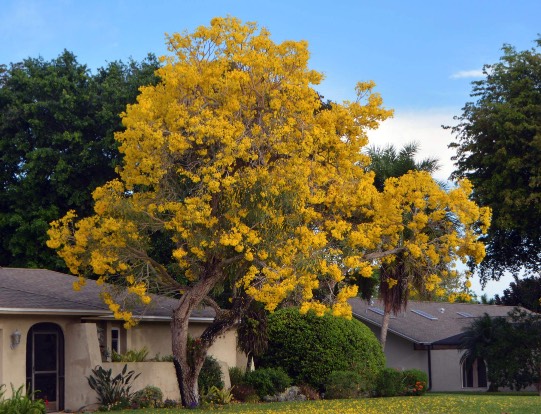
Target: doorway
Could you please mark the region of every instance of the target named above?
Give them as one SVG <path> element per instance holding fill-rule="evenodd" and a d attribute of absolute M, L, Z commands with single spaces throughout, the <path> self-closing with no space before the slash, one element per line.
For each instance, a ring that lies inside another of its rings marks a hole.
<path fill-rule="evenodd" d="M 39 323 L 32 326 L 28 333 L 26 359 L 26 376 L 27 390 L 36 398 L 40 398 L 46 401 L 46 405 L 47 411 L 60 411 L 64 409 L 64 337 L 61 329 L 58 325 L 51 323 Z"/>

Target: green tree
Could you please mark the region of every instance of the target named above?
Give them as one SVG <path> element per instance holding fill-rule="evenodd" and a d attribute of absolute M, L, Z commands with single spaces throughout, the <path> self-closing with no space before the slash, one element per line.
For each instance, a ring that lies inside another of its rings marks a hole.
<path fill-rule="evenodd" d="M 152 55 L 140 63 L 131 60 L 127 65 L 119 61 L 109 63 L 93 76 L 86 66 L 79 63 L 72 53 L 64 51 L 59 57 L 50 61 L 30 58 L 4 68 L 0 75 L 0 266 L 39 267 L 65 271 L 65 264 L 45 245 L 49 223 L 65 214 L 69 209 L 77 209 L 83 217 L 93 213 L 91 191 L 114 177 L 120 157 L 113 134 L 122 129 L 120 114 L 128 104 L 134 103 L 140 86 L 157 82 L 154 72 L 159 64 Z"/>
<path fill-rule="evenodd" d="M 541 341 L 541 320 L 539 315 L 526 312 L 517 308 L 509 314 L 509 318 L 501 317 L 492 317 L 487 314 L 480 318 L 476 318 L 464 331 L 460 348 L 464 350 L 460 362 L 470 367 L 477 358 L 484 360 L 488 369 L 487 378 L 490 383 L 490 389 L 496 391 L 501 387 L 508 387 L 512 389 L 519 390 L 539 382 Z"/>
<path fill-rule="evenodd" d="M 504 289 L 502 296 L 495 295 L 495 303 L 499 305 L 516 306 L 520 306 L 536 313 L 541 313 L 541 305 L 540 301 L 541 295 L 541 278 L 532 276 L 520 279 L 515 274 L 514 281 L 510 283 L 509 288 Z"/>
<path fill-rule="evenodd" d="M 484 239 L 487 244 L 487 256 L 479 267 L 481 279 L 485 283 L 491 279 L 498 280 L 507 269 L 516 272 L 523 267 L 530 270 L 540 269 L 541 258 L 541 55 L 537 49 L 518 51 L 510 45 L 503 45 L 503 55 L 497 63 L 484 66 L 485 79 L 473 82 L 471 95 L 477 101 L 466 103 L 460 116 L 454 118 L 460 122 L 452 130 L 456 141 L 449 146 L 456 149 L 454 178 L 467 178 L 473 183 L 474 189 L 473 197 L 480 205 L 489 206 L 493 214 L 492 224 L 487 235 Z M 541 47 L 541 38 L 536 44 Z"/>

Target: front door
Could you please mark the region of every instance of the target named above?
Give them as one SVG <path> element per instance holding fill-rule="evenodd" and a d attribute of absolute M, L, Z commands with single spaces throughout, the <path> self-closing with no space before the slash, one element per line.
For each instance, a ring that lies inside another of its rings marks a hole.
<path fill-rule="evenodd" d="M 59 411 L 63 409 L 64 393 L 64 340 L 62 332 L 58 325 L 49 323 L 41 323 L 33 326 L 29 331 L 27 343 L 27 379 L 28 389 L 35 398 L 40 398 L 46 401 L 47 411 Z"/>

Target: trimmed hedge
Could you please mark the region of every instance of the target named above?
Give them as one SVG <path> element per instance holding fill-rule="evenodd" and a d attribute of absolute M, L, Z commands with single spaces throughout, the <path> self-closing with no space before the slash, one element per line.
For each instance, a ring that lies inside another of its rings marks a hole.
<path fill-rule="evenodd" d="M 368 386 L 373 386 L 378 373 L 385 365 L 385 358 L 378 341 L 370 329 L 356 319 L 348 320 L 327 314 L 319 318 L 312 311 L 302 316 L 296 308 L 286 308 L 275 312 L 269 316 L 268 323 L 269 342 L 267 352 L 260 358 L 260 367 L 282 367 L 297 384 L 306 383 L 320 390 L 324 390 L 326 381 L 332 371 L 353 371 L 359 374 Z"/>

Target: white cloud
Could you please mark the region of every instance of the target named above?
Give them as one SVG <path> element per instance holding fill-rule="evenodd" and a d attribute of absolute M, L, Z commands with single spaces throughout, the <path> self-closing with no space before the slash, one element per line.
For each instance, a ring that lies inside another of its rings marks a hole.
<path fill-rule="evenodd" d="M 447 147 L 453 140 L 451 132 L 443 129 L 441 125 L 452 125 L 456 122 L 452 118 L 460 112 L 447 109 L 435 109 L 420 111 L 404 111 L 396 110 L 394 118 L 389 119 L 382 123 L 379 129 L 368 132 L 369 144 L 379 147 L 383 147 L 391 144 L 398 148 L 413 141 L 419 144 L 418 160 L 426 158 L 438 158 L 441 168 L 433 175 L 440 180 L 447 180 L 454 169 L 451 158 L 455 152 Z"/>
<path fill-rule="evenodd" d="M 450 79 L 474 78 L 476 78 L 484 77 L 485 76 L 483 70 L 479 69 L 481 70 L 470 70 L 460 71 L 453 73 L 450 77 Z"/>

